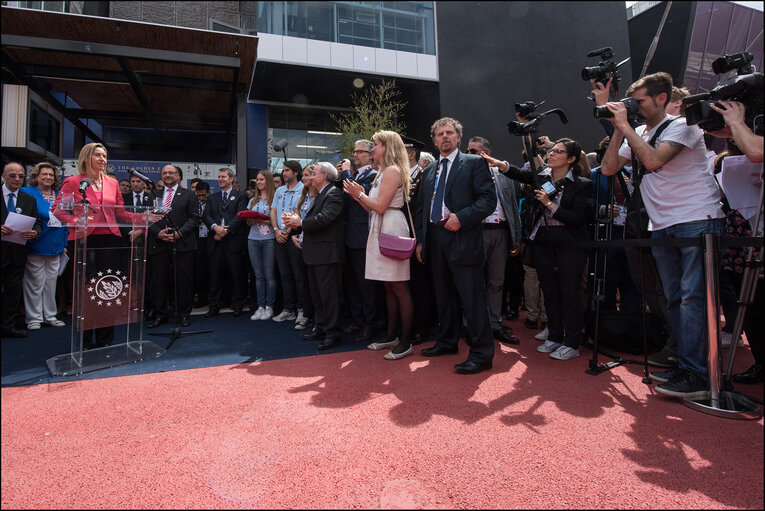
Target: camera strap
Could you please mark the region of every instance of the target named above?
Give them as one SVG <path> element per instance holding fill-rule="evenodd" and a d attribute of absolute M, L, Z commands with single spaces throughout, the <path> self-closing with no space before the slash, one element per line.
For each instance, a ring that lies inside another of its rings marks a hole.
<path fill-rule="evenodd" d="M 636 158 L 634 151 L 632 151 L 633 169 L 633 185 L 635 189 L 639 186 L 642 176 L 656 171 L 646 169 Z M 649 145 L 654 148 L 658 138 L 665 129 L 673 122 L 680 117 L 673 117 L 663 122 L 658 128 L 650 140 Z M 634 172 L 639 168 L 639 174 Z"/>

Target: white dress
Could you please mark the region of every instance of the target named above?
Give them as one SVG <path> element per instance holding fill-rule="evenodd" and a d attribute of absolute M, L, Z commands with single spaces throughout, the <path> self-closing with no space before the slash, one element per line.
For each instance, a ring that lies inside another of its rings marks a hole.
<path fill-rule="evenodd" d="M 381 254 L 379 248 L 379 237 L 382 223 L 382 232 L 393 235 L 409 237 L 409 222 L 405 212 L 400 209 L 404 206 L 404 198 L 401 185 L 400 184 L 380 222 L 380 215 L 370 210 L 369 228 L 370 227 L 366 250 L 366 257 L 365 278 L 370 280 L 398 282 L 410 280 L 410 259 L 402 260 L 387 257 Z M 382 179 L 381 171 L 369 194 L 371 198 L 378 199 L 379 185 Z"/>

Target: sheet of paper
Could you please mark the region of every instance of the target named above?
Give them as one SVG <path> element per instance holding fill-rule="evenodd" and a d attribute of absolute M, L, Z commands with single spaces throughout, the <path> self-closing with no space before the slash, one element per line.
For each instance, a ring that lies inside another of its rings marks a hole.
<path fill-rule="evenodd" d="M 66 253 L 62 252 L 60 256 L 59 264 L 58 275 L 59 276 L 63 275 L 64 272 L 68 263 L 69 259 L 68 255 Z"/>
<path fill-rule="evenodd" d="M 6 241 L 23 245 L 26 244 L 27 240 L 20 238 L 20 232 L 31 230 L 36 222 L 36 218 L 30 216 L 19 214 L 15 212 L 9 212 L 4 225 L 13 228 L 14 232 L 9 235 L 2 235 L 2 241 Z"/>
<path fill-rule="evenodd" d="M 744 156 L 728 156 L 723 161 L 722 171 L 716 177 L 732 208 L 740 210 L 747 208 L 756 208 L 758 204 L 760 188 L 762 184 L 762 163 L 752 163 Z"/>

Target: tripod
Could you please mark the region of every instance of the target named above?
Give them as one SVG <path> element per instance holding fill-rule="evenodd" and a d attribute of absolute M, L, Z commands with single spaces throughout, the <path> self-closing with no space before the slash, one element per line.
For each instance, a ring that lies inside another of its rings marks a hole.
<path fill-rule="evenodd" d="M 177 255 L 177 242 L 172 242 L 171 256 L 173 267 L 173 284 L 174 306 L 173 310 L 174 322 L 174 326 L 171 332 L 165 333 L 158 333 L 150 332 L 150 335 L 165 336 L 170 336 L 170 340 L 164 350 L 168 350 L 177 339 L 184 335 L 190 335 L 214 332 L 211 330 L 205 330 L 186 332 L 182 332 L 180 326 L 180 309 L 178 300 Z M 168 213 L 165 217 L 173 234 L 177 233 L 180 239 L 184 239 L 179 230 Z"/>

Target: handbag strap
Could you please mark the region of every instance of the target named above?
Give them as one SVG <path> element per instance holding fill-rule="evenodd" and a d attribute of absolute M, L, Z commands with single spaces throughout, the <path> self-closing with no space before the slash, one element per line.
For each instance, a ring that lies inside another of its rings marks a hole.
<path fill-rule="evenodd" d="M 404 193 L 404 200 L 407 210 L 410 226 L 412 230 L 412 237 L 416 239 L 416 236 L 412 217 L 411 212 L 408 201 L 406 199 L 406 191 L 402 189 L 402 193 Z M 379 220 L 378 225 L 379 223 L 378 232 L 382 234 L 382 221 L 384 214 L 382 215 L 378 215 Z M 392 209 L 397 209 L 396 207 Z"/>

